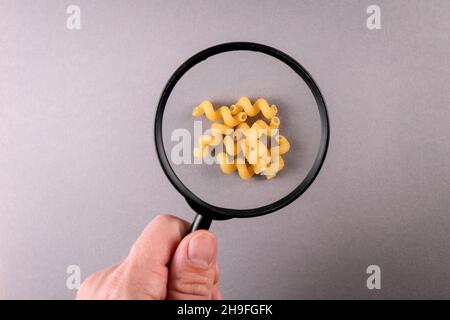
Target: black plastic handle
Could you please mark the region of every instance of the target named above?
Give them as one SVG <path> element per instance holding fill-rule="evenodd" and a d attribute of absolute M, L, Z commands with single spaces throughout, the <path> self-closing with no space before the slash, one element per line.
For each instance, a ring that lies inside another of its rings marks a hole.
<path fill-rule="evenodd" d="M 192 223 L 190 230 L 190 232 L 193 232 L 197 230 L 207 230 L 210 228 L 212 221 L 211 219 L 203 216 L 199 214 L 197 214 Z"/>

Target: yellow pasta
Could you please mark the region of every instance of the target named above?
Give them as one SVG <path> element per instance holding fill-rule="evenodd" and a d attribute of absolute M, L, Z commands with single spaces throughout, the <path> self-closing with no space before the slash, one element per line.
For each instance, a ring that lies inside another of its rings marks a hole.
<path fill-rule="evenodd" d="M 239 124 L 236 128 L 236 130 L 241 130 L 245 132 L 246 131 L 249 129 L 250 129 L 250 127 L 247 123 L 243 122 Z"/>
<path fill-rule="evenodd" d="M 261 98 L 256 101 L 255 102 L 253 106 L 257 109 L 260 109 L 263 114 L 265 118 L 270 119 L 274 117 L 277 113 L 277 107 L 273 104 L 269 106 L 268 102 L 264 99 Z"/>
<path fill-rule="evenodd" d="M 238 173 L 241 179 L 246 180 L 250 179 L 254 174 L 254 171 L 252 166 L 246 164 L 238 163 L 236 165 Z"/>
<path fill-rule="evenodd" d="M 270 163 L 271 162 L 271 158 L 264 145 L 264 149 L 262 149 L 256 148 L 251 150 L 248 155 L 248 162 L 253 165 L 266 165 Z M 265 149 L 267 151 L 261 151 Z"/>
<path fill-rule="evenodd" d="M 271 129 L 278 129 L 280 125 L 281 121 L 280 120 L 277 116 L 274 116 L 271 120 L 269 125 Z"/>
<path fill-rule="evenodd" d="M 269 152 L 266 145 L 257 138 L 256 134 L 249 134 L 246 138 L 245 142 L 247 145 L 245 151 L 248 147 L 248 151 L 246 156 L 247 160 L 250 164 L 257 164 L 261 162 L 265 164 L 270 163 L 270 157 Z"/>
<path fill-rule="evenodd" d="M 241 139 L 241 138 L 245 136 L 245 132 L 250 129 L 250 126 L 245 122 L 244 122 L 240 124 L 235 128 L 234 134 L 234 138 L 236 141 Z"/>
<path fill-rule="evenodd" d="M 231 156 L 235 156 L 237 153 L 237 145 L 234 140 L 232 136 L 226 135 L 223 140 L 226 152 L 228 154 Z"/>
<path fill-rule="evenodd" d="M 286 137 L 285 137 L 281 135 L 277 135 L 275 138 L 275 140 L 278 144 L 278 145 L 271 148 L 272 149 L 271 152 L 278 152 L 279 155 L 282 155 L 286 153 L 290 150 L 290 144 Z"/>
<path fill-rule="evenodd" d="M 228 174 L 230 174 L 237 170 L 239 175 L 241 179 L 246 180 L 250 179 L 254 174 L 254 172 L 253 167 L 241 162 L 242 161 L 236 161 L 237 163 L 230 162 L 226 153 L 222 152 L 217 155 L 218 162 L 223 173 Z"/>
<path fill-rule="evenodd" d="M 232 127 L 236 126 L 247 119 L 247 115 L 245 112 L 241 112 L 233 116 L 230 110 L 227 106 L 223 106 L 215 110 L 211 102 L 205 99 L 201 104 L 194 108 L 192 115 L 198 117 L 203 116 L 201 115 L 206 115 L 207 119 L 211 121 L 217 121 L 223 119 L 225 125 Z"/>
<path fill-rule="evenodd" d="M 194 157 L 201 158 L 206 158 L 208 154 L 209 149 L 204 147 L 202 148 L 194 148 L 193 152 L 194 156 Z"/>
<path fill-rule="evenodd" d="M 223 106 L 215 110 L 212 103 L 208 99 L 204 101 L 193 110 L 192 114 L 197 117 L 205 115 L 207 119 L 213 122 L 209 131 L 198 138 L 198 147 L 194 148 L 194 156 L 204 158 L 214 150 L 216 158 L 222 172 L 226 174 L 231 174 L 236 171 L 241 179 L 247 180 L 256 175 L 264 175 L 268 180 L 273 178 L 285 167 L 285 161 L 281 155 L 286 154 L 290 149 L 290 143 L 286 137 L 278 134 L 281 123 L 280 119 L 276 115 L 279 109 L 274 105 L 270 105 L 265 99 L 259 98 L 253 105 L 248 97 L 242 97 L 231 107 Z M 267 121 L 257 118 L 249 124 L 246 118 L 257 116 L 260 112 Z M 216 147 L 223 147 L 219 151 Z"/>
<path fill-rule="evenodd" d="M 258 120 L 253 123 L 251 127 L 245 122 L 240 123 L 235 129 L 235 133 L 240 132 L 246 135 L 249 133 L 245 133 L 250 129 L 255 129 L 259 137 L 264 134 L 268 136 L 273 136 L 277 134 L 277 130 L 275 129 L 278 129 L 280 124 L 280 119 L 277 117 L 273 117 L 269 125 L 263 120 Z"/>
<path fill-rule="evenodd" d="M 268 165 L 261 163 L 260 163 L 253 165 L 253 166 L 255 174 L 261 174 L 263 171 L 267 169 Z"/>
<path fill-rule="evenodd" d="M 198 140 L 198 144 L 199 146 L 198 148 L 194 148 L 194 156 L 199 158 L 203 158 L 207 156 L 208 152 L 208 145 L 212 142 L 213 138 L 213 137 L 205 135 L 201 135 Z"/>
<path fill-rule="evenodd" d="M 245 97 L 241 97 L 236 103 L 236 104 L 231 106 L 230 109 L 232 114 L 239 114 L 243 110 L 248 116 L 253 117 L 257 115 L 261 111 L 265 118 L 270 119 L 274 117 L 277 113 L 277 107 L 274 105 L 269 105 L 267 101 L 261 98 L 255 101 L 253 106 L 249 98 Z"/>
<path fill-rule="evenodd" d="M 272 162 L 267 168 L 262 171 L 263 172 L 267 179 L 271 179 L 277 175 L 277 173 L 283 169 L 285 165 L 283 158 L 280 155 L 277 160 L 277 161 Z"/>
<path fill-rule="evenodd" d="M 236 171 L 236 165 L 233 161 L 229 161 L 228 158 L 227 154 L 223 152 L 219 152 L 221 153 L 217 154 L 217 159 L 221 169 L 223 173 L 228 174 L 230 174 Z"/>
<path fill-rule="evenodd" d="M 220 144 L 222 141 L 222 137 L 221 132 L 213 129 L 211 129 L 211 135 L 205 135 L 207 134 L 201 135 L 198 139 L 198 143 L 199 147 L 198 148 L 194 148 L 194 156 L 200 158 L 205 158 L 208 154 L 210 150 L 210 147 L 216 146 Z"/>
<path fill-rule="evenodd" d="M 224 124 L 215 122 L 211 125 L 211 129 L 217 130 L 223 135 L 229 135 L 234 133 L 234 132 L 233 128 Z M 246 123 L 244 123 L 244 122 L 238 125 L 239 126 Z"/>
<path fill-rule="evenodd" d="M 271 123 L 271 125 L 273 121 L 273 127 L 262 120 L 259 120 L 255 121 L 251 127 L 251 129 L 255 129 L 257 132 L 259 137 L 264 134 L 264 135 L 268 136 L 272 136 L 276 134 L 280 121 L 278 117 L 276 117 L 272 118 Z"/>
<path fill-rule="evenodd" d="M 246 138 L 245 138 L 237 141 L 236 146 L 237 144 L 237 154 L 238 154 L 242 153 L 243 157 L 243 159 L 247 159 L 249 155 L 249 145 L 247 142 Z"/>

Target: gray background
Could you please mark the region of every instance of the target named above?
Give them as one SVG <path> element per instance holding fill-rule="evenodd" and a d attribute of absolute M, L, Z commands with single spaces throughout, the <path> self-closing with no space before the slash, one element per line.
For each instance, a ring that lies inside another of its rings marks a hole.
<path fill-rule="evenodd" d="M 277 214 L 254 219 L 234 220 L 213 224 L 213 230 L 219 237 L 222 291 L 227 298 L 450 298 L 449 134 L 450 112 L 450 46 L 448 40 L 450 25 L 448 1 L 294 1 L 280 3 L 264 1 L 0 1 L 0 298 L 72 298 L 75 293 L 66 289 L 66 267 L 74 263 L 81 267 L 83 277 L 124 257 L 132 243 L 144 227 L 156 214 L 171 213 L 187 219 L 193 218 L 192 212 L 166 179 L 158 163 L 154 150 L 152 129 L 155 108 L 161 89 L 176 67 L 195 52 L 217 43 L 238 40 L 260 42 L 277 47 L 299 60 L 311 73 L 321 88 L 328 105 L 332 128 L 328 157 L 320 174 L 309 190 L 297 201 Z M 66 30 L 66 7 L 74 2 L 82 9 L 82 31 Z M 382 29 L 373 31 L 366 29 L 366 7 L 374 2 L 382 8 Z M 382 290 L 367 291 L 365 269 L 372 263 L 382 268 Z"/>

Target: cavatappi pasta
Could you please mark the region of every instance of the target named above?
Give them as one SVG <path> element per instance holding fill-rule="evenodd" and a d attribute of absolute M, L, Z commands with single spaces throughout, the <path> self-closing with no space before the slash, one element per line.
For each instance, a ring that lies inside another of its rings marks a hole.
<path fill-rule="evenodd" d="M 193 110 L 192 115 L 197 117 L 205 114 L 208 120 L 213 121 L 223 120 L 225 125 L 232 127 L 236 126 L 247 119 L 247 114 L 244 112 L 239 112 L 233 116 L 228 106 L 222 106 L 215 111 L 214 108 L 210 101 L 205 100 L 198 106 Z"/>
<path fill-rule="evenodd" d="M 249 98 L 245 97 L 241 97 L 236 103 L 230 107 L 231 115 L 239 114 L 243 110 L 249 117 L 253 117 L 257 115 L 260 111 L 266 119 L 272 119 L 277 113 L 277 107 L 274 105 L 269 105 L 267 101 L 261 98 L 257 100 L 252 104 Z"/>
<path fill-rule="evenodd" d="M 249 98 L 241 97 L 236 103 L 230 106 L 221 106 L 216 109 L 210 101 L 206 100 L 193 109 L 192 116 L 199 117 L 205 115 L 208 120 L 213 122 L 210 129 L 198 138 L 198 145 L 193 152 L 195 157 L 204 158 L 214 152 L 214 154 L 222 172 L 228 174 L 237 173 L 241 179 L 247 180 L 256 175 L 262 175 L 269 179 L 274 178 L 285 166 L 285 162 L 282 156 L 290 150 L 290 144 L 287 138 L 279 133 L 281 122 L 277 115 L 278 111 L 277 106 L 269 104 L 265 99 L 259 98 L 252 104 Z M 259 113 L 263 116 L 260 118 L 250 122 L 250 118 L 256 117 Z"/>

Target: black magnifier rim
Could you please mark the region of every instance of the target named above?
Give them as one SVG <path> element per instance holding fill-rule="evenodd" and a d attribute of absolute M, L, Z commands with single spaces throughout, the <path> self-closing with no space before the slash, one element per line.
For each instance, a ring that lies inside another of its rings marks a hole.
<path fill-rule="evenodd" d="M 311 76 L 302 65 L 290 56 L 279 50 L 272 47 L 261 44 L 248 42 L 232 42 L 216 45 L 199 52 L 190 58 L 179 67 L 173 74 L 167 83 L 161 95 L 158 105 L 155 118 L 154 134 L 156 147 L 159 160 L 164 172 L 172 184 L 186 199 L 190 204 L 194 204 L 198 207 L 203 209 L 207 212 L 213 213 L 212 219 L 218 219 L 217 215 L 228 218 L 239 217 L 241 218 L 258 216 L 268 214 L 284 207 L 291 203 L 307 190 L 318 174 L 324 162 L 328 148 L 330 131 L 328 115 L 326 105 L 322 95 L 317 85 Z M 210 204 L 202 200 L 189 190 L 176 175 L 171 166 L 168 159 L 163 145 L 162 124 L 165 107 L 169 97 L 174 87 L 184 74 L 197 64 L 212 56 L 231 51 L 250 51 L 263 53 L 273 57 L 286 64 L 306 82 L 314 96 L 319 111 L 321 123 L 321 137 L 319 149 L 313 165 L 307 175 L 299 185 L 287 195 L 279 200 L 270 204 L 255 208 L 247 209 L 234 209 L 218 207 Z"/>

